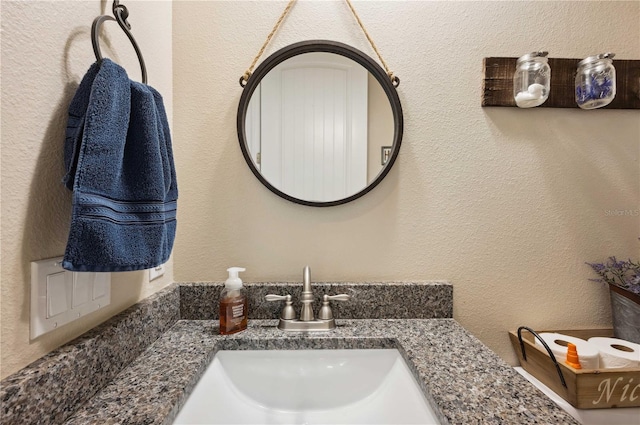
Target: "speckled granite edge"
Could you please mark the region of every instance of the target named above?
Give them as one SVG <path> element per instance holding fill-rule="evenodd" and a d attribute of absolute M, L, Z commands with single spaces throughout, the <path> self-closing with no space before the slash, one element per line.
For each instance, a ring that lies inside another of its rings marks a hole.
<path fill-rule="evenodd" d="M 573 418 L 558 407 L 473 336 L 452 319 L 400 320 L 341 320 L 335 332 L 314 334 L 288 333 L 277 330 L 275 320 L 253 320 L 246 331 L 227 336 L 219 336 L 217 320 L 180 320 L 122 373 L 69 419 L 66 425 L 78 425 L 92 423 L 171 424 L 216 352 L 221 349 L 328 349 L 351 348 L 397 348 L 416 378 L 425 395 L 443 424 L 576 424 Z"/>
<path fill-rule="evenodd" d="M 218 349 L 379 348 L 393 346 L 399 350 L 443 423 L 459 424 L 518 423 L 574 424 L 573 419 L 532 386 L 496 355 L 452 319 L 387 319 L 345 320 L 336 313 L 338 327 L 332 332 L 307 335 L 303 333 L 285 333 L 276 329 L 277 320 L 251 320 L 247 331 L 227 336 L 218 335 L 218 320 L 179 320 L 184 287 L 199 288 L 203 291 L 220 290 L 221 284 L 173 284 L 2 381 L 0 391 L 2 424 L 55 423 L 82 424 L 170 424 Z M 389 300 L 395 306 L 416 298 L 416 292 L 406 287 L 421 283 L 383 282 L 366 284 L 333 283 L 315 284 L 319 291 L 344 292 L 358 287 L 366 289 L 354 297 L 364 299 L 362 311 L 390 314 L 381 300 Z M 430 302 L 440 305 L 437 295 L 431 298 L 427 297 L 407 310 L 398 309 L 395 314 L 414 314 Z M 291 290 L 291 284 L 257 283 L 254 293 L 276 289 Z M 452 290 L 446 282 L 423 283 L 445 292 L 444 299 L 451 298 Z M 387 298 L 379 298 L 382 286 L 391 287 Z M 217 306 L 217 297 L 206 299 Z M 260 314 L 279 311 L 279 306 Z M 352 314 L 365 314 L 357 307 Z M 340 311 L 348 317 L 349 311 Z"/>
<path fill-rule="evenodd" d="M 3 424 L 60 423 L 84 402 L 106 385 L 127 365 L 131 362 L 180 318 L 201 319 L 217 319 L 218 301 L 223 282 L 213 283 L 175 283 L 154 294 L 72 341 L 57 349 L 0 382 L 1 420 Z M 321 296 L 325 294 L 349 293 L 353 299 L 344 303 L 333 303 L 335 318 L 419 318 L 452 317 L 452 285 L 443 281 L 427 282 L 313 283 L 317 299 L 315 309 L 319 308 Z M 266 303 L 263 296 L 269 293 L 291 293 L 297 303 L 302 287 L 301 283 L 248 283 L 251 319 L 269 319 L 278 317 L 282 303 Z"/>
<path fill-rule="evenodd" d="M 111 318 L 107 321 L 41 358 L 0 382 L 0 423 L 5 424 L 60 424 L 82 404 L 88 400 L 142 353 L 179 319 L 179 292 L 176 285 L 172 284 Z"/>
<path fill-rule="evenodd" d="M 333 315 L 337 318 L 362 319 L 382 319 L 386 318 L 407 319 L 453 318 L 453 286 L 445 281 L 415 281 L 413 282 L 367 282 L 363 283 L 343 282 L 313 282 L 313 288 L 316 299 L 313 310 L 318 310 L 322 302 L 322 296 L 326 294 L 331 295 L 346 293 L 352 297 L 348 302 L 332 302 Z M 182 319 L 203 320 L 211 320 L 218 319 L 218 302 L 224 283 L 220 282 L 180 283 L 180 307 Z M 266 294 L 292 295 L 294 310 L 300 311 L 300 297 L 302 290 L 302 283 L 285 283 L 263 282 L 261 283 L 245 283 L 247 290 L 250 319 L 270 319 L 278 317 L 283 306 L 283 302 L 266 302 L 264 299 Z"/>

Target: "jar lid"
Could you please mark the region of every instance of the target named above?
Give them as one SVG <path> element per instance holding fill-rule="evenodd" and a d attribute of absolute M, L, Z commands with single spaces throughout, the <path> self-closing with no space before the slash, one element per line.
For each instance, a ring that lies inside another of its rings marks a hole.
<path fill-rule="evenodd" d="M 609 53 L 605 53 L 592 56 L 586 58 L 579 62 L 578 66 L 586 65 L 585 64 L 598 61 L 603 59 L 607 59 L 612 60 L 616 53 L 612 53 L 608 52 Z"/>
<path fill-rule="evenodd" d="M 516 65 L 518 65 L 524 62 L 532 60 L 536 58 L 545 58 L 545 61 L 548 54 L 548 52 L 546 51 L 537 51 L 539 52 L 534 52 L 524 55 L 519 58 L 518 59 Z"/>

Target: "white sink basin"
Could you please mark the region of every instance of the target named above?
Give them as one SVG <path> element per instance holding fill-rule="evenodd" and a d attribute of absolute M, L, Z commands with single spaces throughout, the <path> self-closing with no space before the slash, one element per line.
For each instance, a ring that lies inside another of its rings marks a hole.
<path fill-rule="evenodd" d="M 179 413 L 173 424 L 421 424 L 440 424 L 435 414 L 398 351 L 394 349 L 359 350 L 333 350 L 219 351 Z"/>

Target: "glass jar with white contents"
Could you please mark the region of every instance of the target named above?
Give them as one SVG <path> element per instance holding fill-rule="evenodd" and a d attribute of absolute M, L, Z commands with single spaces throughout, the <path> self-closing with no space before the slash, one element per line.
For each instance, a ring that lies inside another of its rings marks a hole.
<path fill-rule="evenodd" d="M 616 94 L 616 74 L 612 59 L 616 54 L 611 53 L 598 54 L 600 55 L 591 56 L 579 62 L 575 82 L 575 99 L 578 106 L 583 109 L 593 109 L 602 107 L 608 105 L 614 98 Z"/>
<path fill-rule="evenodd" d="M 529 108 L 538 106 L 544 103 L 549 96 L 550 86 L 551 71 L 547 58 L 548 52 L 533 52 L 519 58 L 516 63 L 516 69 L 513 80 L 514 84 L 514 97 L 517 106 L 521 108 Z"/>

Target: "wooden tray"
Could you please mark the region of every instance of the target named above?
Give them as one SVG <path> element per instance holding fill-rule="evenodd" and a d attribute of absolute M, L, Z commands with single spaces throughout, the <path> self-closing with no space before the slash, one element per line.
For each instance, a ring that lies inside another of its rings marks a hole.
<path fill-rule="evenodd" d="M 610 369 L 575 369 L 564 364 L 554 362 L 543 347 L 535 344 L 535 337 L 527 328 L 521 327 L 522 344 L 518 337 L 518 332 L 509 332 L 510 339 L 522 367 L 576 408 L 585 409 L 592 409 L 622 407 L 640 407 L 640 368 Z M 613 337 L 613 331 L 609 329 L 597 329 L 595 330 L 552 330 L 539 332 L 554 332 L 585 339 L 592 337 Z"/>

